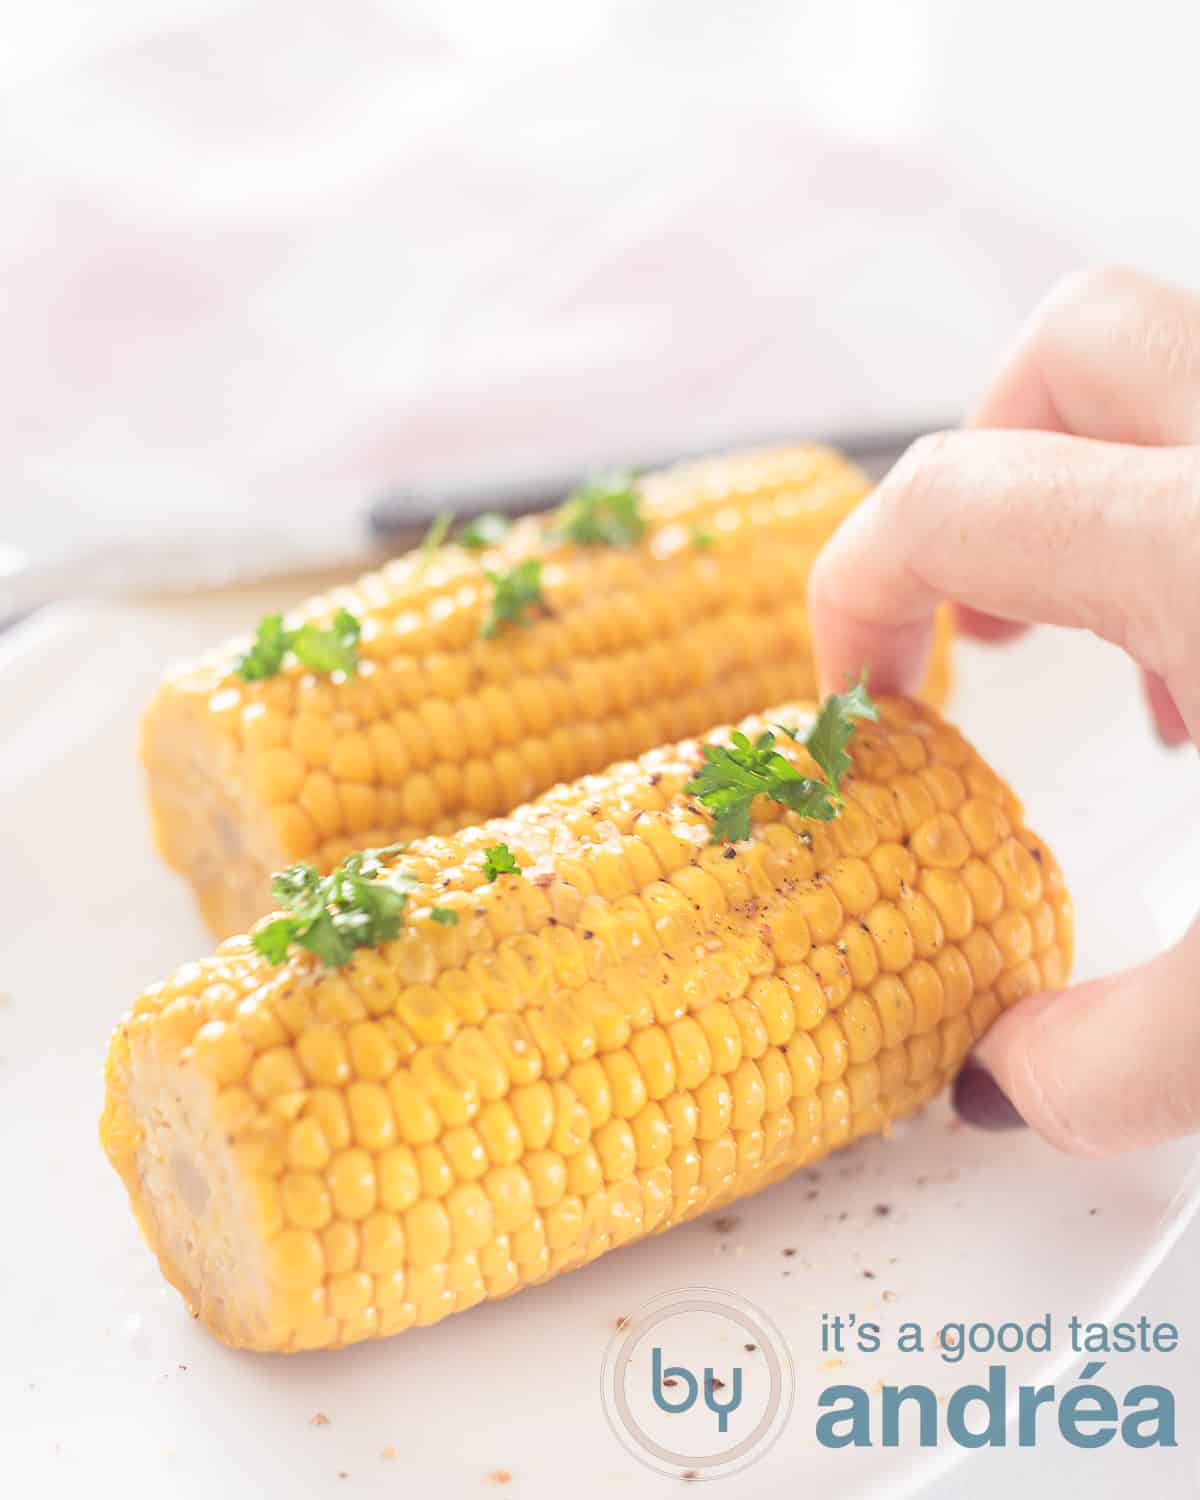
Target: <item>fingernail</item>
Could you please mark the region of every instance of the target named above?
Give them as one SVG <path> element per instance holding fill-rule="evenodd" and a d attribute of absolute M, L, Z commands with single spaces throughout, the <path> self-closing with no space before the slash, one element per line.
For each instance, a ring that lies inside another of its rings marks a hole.
<path fill-rule="evenodd" d="M 958 1075 L 953 1088 L 953 1104 L 960 1117 L 970 1124 L 983 1129 L 998 1131 L 1022 1128 L 1026 1123 L 990 1073 L 977 1063 L 968 1063 Z"/>

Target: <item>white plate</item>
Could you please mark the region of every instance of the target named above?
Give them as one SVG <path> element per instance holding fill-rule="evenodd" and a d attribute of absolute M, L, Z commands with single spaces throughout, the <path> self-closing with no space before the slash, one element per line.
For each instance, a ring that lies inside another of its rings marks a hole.
<path fill-rule="evenodd" d="M 1025 1135 L 987 1136 L 956 1127 L 942 1106 L 885 1144 L 868 1143 L 741 1206 L 736 1230 L 722 1235 L 706 1219 L 520 1296 L 384 1343 L 288 1360 L 230 1353 L 201 1332 L 159 1278 L 96 1142 L 101 1066 L 108 1029 L 142 984 L 209 946 L 184 891 L 150 852 L 135 757 L 136 716 L 165 663 L 252 619 L 275 598 L 243 593 L 189 604 L 59 609 L 9 636 L 0 656 L 3 955 L 0 1018 L 0 1169 L 5 1217 L 0 1239 L 0 1459 L 9 1495 L 73 1495 L 118 1480 L 126 1496 L 377 1495 L 652 1496 L 668 1482 L 631 1459 L 609 1433 L 599 1395 L 601 1361 L 616 1318 L 669 1288 L 712 1284 L 764 1308 L 787 1338 L 798 1374 L 795 1409 L 779 1443 L 729 1484 L 728 1494 L 834 1493 L 845 1497 L 910 1495 L 953 1462 L 957 1449 L 822 1449 L 815 1444 L 816 1395 L 830 1382 L 925 1381 L 944 1394 L 979 1374 L 986 1357 L 948 1369 L 937 1354 L 853 1356 L 832 1372 L 816 1341 L 821 1311 L 869 1312 L 890 1328 L 909 1318 L 933 1328 L 950 1319 L 1110 1318 L 1133 1297 L 1197 1208 L 1194 1149 L 1181 1145 L 1109 1164 L 1066 1160 Z M 1146 733 L 1128 665 L 1093 641 L 1044 632 L 1015 649 L 964 651 L 954 717 L 1024 795 L 1032 822 L 1059 852 L 1078 902 L 1080 975 L 1141 958 L 1200 904 L 1183 830 L 1200 827 L 1194 758 L 1169 759 Z M 1061 1356 L 1010 1360 L 1010 1387 L 1068 1366 Z M 514 1476 L 503 1488 L 486 1480 L 497 1469 Z"/>

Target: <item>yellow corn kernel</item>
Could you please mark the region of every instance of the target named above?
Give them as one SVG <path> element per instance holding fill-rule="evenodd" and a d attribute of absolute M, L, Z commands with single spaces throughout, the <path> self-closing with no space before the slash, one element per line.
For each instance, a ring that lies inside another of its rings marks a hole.
<path fill-rule="evenodd" d="M 729 1084 L 724 1077 L 718 1074 L 711 1074 L 695 1091 L 698 1116 L 696 1135 L 702 1141 L 714 1140 L 728 1129 L 733 1114 L 733 1097 Z"/>
<path fill-rule="evenodd" d="M 458 1252 L 473 1252 L 487 1244 L 493 1232 L 494 1215 L 491 1202 L 486 1192 L 478 1183 L 463 1183 L 454 1189 L 447 1198 L 445 1205 L 450 1224 L 453 1245 Z"/>
<path fill-rule="evenodd" d="M 794 1086 L 793 1071 L 790 1059 L 791 1043 L 787 1055 L 778 1048 L 770 1048 L 758 1062 L 764 1083 L 765 1105 L 768 1112 L 781 1108 L 792 1096 Z M 819 1073 L 819 1054 L 813 1045 Z M 795 1043 L 801 1039 L 797 1035 Z"/>
<path fill-rule="evenodd" d="M 531 1219 L 535 1211 L 532 1189 L 528 1176 L 520 1166 L 495 1167 L 487 1173 L 483 1184 L 493 1207 L 497 1229 L 505 1233 L 518 1229 Z"/>
<path fill-rule="evenodd" d="M 663 1103 L 663 1113 L 671 1129 L 673 1142 L 677 1146 L 687 1145 L 695 1136 L 698 1119 L 698 1109 L 693 1095 L 688 1091 L 682 1090 L 668 1097 Z"/>
<path fill-rule="evenodd" d="M 981 927 L 973 930 L 960 946 L 963 955 L 969 965 L 975 990 L 987 989 L 996 982 L 1004 967 L 1003 957 L 995 940 L 987 929 Z"/>
<path fill-rule="evenodd" d="M 954 869 L 963 867 L 971 853 L 971 846 L 959 820 L 948 812 L 937 812 L 916 828 L 910 840 L 910 850 L 921 867 Z"/>
<path fill-rule="evenodd" d="M 651 1100 L 660 1100 L 669 1096 L 674 1090 L 677 1074 L 674 1054 L 665 1031 L 661 1025 L 647 1028 L 635 1034 L 628 1045 L 631 1057 L 643 1081 L 645 1090 Z"/>
<path fill-rule="evenodd" d="M 960 942 L 971 931 L 976 915 L 969 887 L 963 874 L 942 868 L 922 870 L 920 888 L 936 912 L 946 938 L 952 942 Z"/>
<path fill-rule="evenodd" d="M 711 1195 L 719 1192 L 730 1183 L 736 1170 L 737 1155 L 735 1142 L 728 1131 L 716 1138 L 703 1141 L 699 1148 L 700 1160 L 700 1181 Z"/>
<path fill-rule="evenodd" d="M 349 1219 L 336 1219 L 319 1234 L 327 1272 L 331 1275 L 340 1274 L 351 1269 L 356 1265 L 360 1248 L 360 1237 L 357 1223 Z"/>
<path fill-rule="evenodd" d="M 406 1243 L 401 1219 L 396 1212 L 381 1211 L 369 1215 L 360 1226 L 361 1251 L 360 1262 L 363 1270 L 377 1277 L 402 1272 L 405 1261 Z"/>
<path fill-rule="evenodd" d="M 883 1032 L 880 1018 L 869 997 L 861 993 L 854 993 L 838 1013 L 838 1022 L 844 1035 L 850 1064 L 863 1064 L 874 1058 L 883 1044 Z"/>
<path fill-rule="evenodd" d="M 317 1088 L 310 1090 L 304 1108 L 304 1116 L 314 1120 L 319 1126 L 329 1151 L 340 1150 L 350 1143 L 351 1135 L 349 1117 L 344 1098 L 341 1094 L 331 1089 Z"/>
<path fill-rule="evenodd" d="M 399 1214 L 418 1200 L 421 1190 L 421 1178 L 416 1158 L 412 1149 L 404 1144 L 384 1151 L 379 1156 L 377 1172 L 379 1201 L 384 1209 Z"/>
<path fill-rule="evenodd" d="M 194 1034 L 191 1044 L 193 1058 L 198 1069 L 215 1084 L 222 1086 L 237 1082 L 246 1076 L 253 1058 L 253 1051 L 235 1027 L 222 1020 L 214 1020 L 201 1025 Z"/>
<path fill-rule="evenodd" d="M 403 1218 L 409 1265 L 426 1268 L 444 1265 L 452 1245 L 452 1230 L 450 1217 L 442 1201 L 423 1199 L 407 1211 Z"/>
<path fill-rule="evenodd" d="M 440 1127 L 437 1112 L 432 1103 L 407 1075 L 398 1073 L 388 1080 L 386 1089 L 400 1138 L 413 1145 L 429 1142 L 437 1137 Z"/>
<path fill-rule="evenodd" d="M 645 1104 L 648 1096 L 645 1082 L 630 1051 L 623 1050 L 607 1054 L 600 1059 L 609 1085 L 614 1114 L 622 1118 L 629 1118 L 637 1114 Z"/>
<path fill-rule="evenodd" d="M 784 981 L 774 975 L 755 980 L 751 988 L 749 997 L 752 1004 L 756 1006 L 761 1014 L 769 1042 L 777 1046 L 786 1044 L 797 1025 L 792 991 Z M 823 1015 L 823 997 L 816 985 L 817 998 Z"/>
<path fill-rule="evenodd" d="M 649 1102 L 631 1122 L 634 1135 L 638 1168 L 648 1168 L 665 1163 L 673 1147 L 671 1127 L 661 1106 L 655 1102 Z"/>
<path fill-rule="evenodd" d="M 730 1077 L 729 1084 L 732 1100 L 732 1113 L 731 1122 L 735 1130 L 742 1131 L 757 1126 L 766 1109 L 766 1096 L 762 1075 L 757 1065 L 749 1059 L 745 1059 Z"/>
<path fill-rule="evenodd" d="M 1003 809 L 991 801 L 972 796 L 964 802 L 959 810 L 958 816 L 962 830 L 975 853 L 982 856 L 989 854 L 1010 832 L 1010 822 Z"/>
<path fill-rule="evenodd" d="M 378 1083 L 356 1082 L 349 1085 L 346 1095 L 353 1136 L 357 1144 L 373 1152 L 382 1151 L 392 1144 L 396 1137 L 396 1126 L 386 1089 Z"/>
<path fill-rule="evenodd" d="M 1042 897 L 1043 887 L 1039 864 L 1019 839 L 1009 836 L 988 857 L 987 863 L 999 878 L 1004 888 L 1006 904 L 1022 912 L 1028 912 L 1034 909 Z"/>
<path fill-rule="evenodd" d="M 569 1158 L 588 1144 L 591 1132 L 591 1119 L 588 1111 L 570 1087 L 560 1082 L 551 1086 L 555 1119 L 550 1141 L 551 1148 L 564 1158 Z"/>
<path fill-rule="evenodd" d="M 318 1171 L 328 1163 L 331 1154 L 329 1144 L 318 1120 L 310 1116 L 294 1121 L 288 1132 L 287 1154 L 289 1167 L 298 1171 Z"/>
<path fill-rule="evenodd" d="M 849 1061 L 849 1048 L 844 1030 L 834 1017 L 826 1017 L 810 1034 L 820 1054 L 822 1063 L 821 1077 L 824 1083 L 833 1083 L 842 1076 Z"/>
<path fill-rule="evenodd" d="M 683 1087 L 689 1089 L 702 1082 L 709 1076 L 712 1065 L 708 1041 L 703 1031 L 694 1018 L 686 1017 L 671 1024 L 667 1029 L 675 1057 L 678 1082 Z"/>
<path fill-rule="evenodd" d="M 488 1016 L 481 1028 L 482 1034 L 501 1062 L 512 1084 L 521 1085 L 531 1083 L 541 1076 L 542 1061 L 529 1028 L 521 1016 L 504 1014 Z"/>
<path fill-rule="evenodd" d="M 374 1160 L 370 1152 L 359 1148 L 350 1148 L 335 1155 L 325 1174 L 336 1212 L 343 1219 L 364 1219 L 376 1207 L 377 1187 Z"/>
<path fill-rule="evenodd" d="M 386 1029 L 377 1022 L 361 1022 L 348 1028 L 346 1039 L 350 1063 L 358 1079 L 378 1082 L 387 1078 L 395 1069 L 398 1059 L 396 1051 L 389 1038 Z"/>
<path fill-rule="evenodd" d="M 832 885 L 824 882 L 795 893 L 795 908 L 805 917 L 810 938 L 813 943 L 823 943 L 833 941 L 844 922 L 844 911 Z"/>
<path fill-rule="evenodd" d="M 814 1030 L 824 1018 L 829 1008 L 829 1000 L 825 989 L 817 976 L 811 969 L 804 966 L 790 966 L 781 972 L 788 989 L 792 1004 L 791 1030 L 798 1029 L 808 1031 Z"/>
<path fill-rule="evenodd" d="M 590 1144 L 569 1159 L 566 1164 L 567 1176 L 567 1189 L 570 1194 L 586 1197 L 601 1188 L 604 1180 L 603 1167 L 594 1144 Z"/>
<path fill-rule="evenodd" d="M 553 1094 L 549 1085 L 542 1081 L 513 1089 L 510 1094 L 510 1101 L 526 1148 L 535 1150 L 544 1148 L 550 1140 L 554 1124 Z"/>
<path fill-rule="evenodd" d="M 422 1197 L 439 1199 L 449 1193 L 455 1183 L 455 1175 L 444 1151 L 440 1145 L 427 1143 L 413 1149 L 420 1181 Z"/>
<path fill-rule="evenodd" d="M 557 1202 L 566 1191 L 566 1167 L 564 1159 L 556 1152 L 551 1150 L 529 1152 L 524 1159 L 524 1167 L 530 1183 L 535 1206 L 540 1209 Z"/>
<path fill-rule="evenodd" d="M 285 1291 L 300 1292 L 319 1287 L 326 1272 L 326 1261 L 321 1242 L 313 1232 L 300 1228 L 289 1228 L 281 1231 L 269 1242 L 267 1268 L 272 1283 Z"/>
<path fill-rule="evenodd" d="M 801 1098 L 815 1092 L 821 1080 L 825 1066 L 820 1040 L 811 1032 L 798 1032 L 786 1049 L 789 1085 L 781 1096 L 778 1088 L 772 1089 L 768 1081 L 768 1107 L 776 1108 L 793 1096 Z M 838 1032 L 837 1036 L 843 1051 L 845 1045 Z"/>
<path fill-rule="evenodd" d="M 328 1188 L 322 1177 L 314 1172 L 287 1172 L 279 1182 L 283 1213 L 287 1221 L 298 1228 L 320 1230 L 331 1221 L 333 1214 L 333 1202 Z"/>
<path fill-rule="evenodd" d="M 806 970 L 820 987 L 826 1006 L 832 1010 L 838 1009 L 850 995 L 853 985 L 844 954 L 836 944 L 820 944 L 810 953 Z"/>
<path fill-rule="evenodd" d="M 441 1141 L 441 1146 L 455 1181 L 472 1181 L 484 1175 L 489 1165 L 489 1157 L 482 1138 L 475 1127 L 462 1127 L 444 1132 Z"/>
<path fill-rule="evenodd" d="M 563 1198 L 544 1211 L 544 1218 L 547 1243 L 551 1250 L 563 1250 L 578 1244 L 584 1225 L 584 1201 L 578 1196 L 573 1195 Z"/>
<path fill-rule="evenodd" d="M 606 1181 L 610 1183 L 624 1179 L 632 1172 L 636 1163 L 636 1144 L 632 1129 L 626 1120 L 614 1118 L 596 1132 L 594 1140 Z"/>
<path fill-rule="evenodd" d="M 306 1081 L 292 1050 L 286 1047 L 274 1047 L 260 1054 L 251 1065 L 248 1075 L 248 1081 L 251 1092 L 260 1100 L 265 1100 L 277 1095 L 302 1089 Z"/>
<path fill-rule="evenodd" d="M 881 967 L 890 972 L 902 972 L 911 962 L 914 955 L 913 937 L 897 904 L 881 902 L 863 919 L 876 944 Z"/>
<path fill-rule="evenodd" d="M 524 1147 L 520 1126 L 510 1104 L 505 1101 L 494 1101 L 484 1106 L 477 1121 L 477 1128 L 490 1162 L 498 1166 L 510 1165 L 519 1160 Z"/>
<path fill-rule="evenodd" d="M 707 1006 L 698 1012 L 696 1018 L 705 1035 L 711 1059 L 711 1066 L 720 1074 L 733 1072 L 741 1061 L 742 1051 L 740 1029 L 729 1006 L 718 1003 Z"/>

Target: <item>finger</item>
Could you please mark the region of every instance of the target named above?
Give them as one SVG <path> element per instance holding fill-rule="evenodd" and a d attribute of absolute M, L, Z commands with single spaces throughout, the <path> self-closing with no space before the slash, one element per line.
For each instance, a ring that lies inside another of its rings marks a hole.
<path fill-rule="evenodd" d="M 942 597 L 1012 622 L 1035 621 L 1086 628 L 1128 650 L 1142 665 L 1170 680 L 1191 733 L 1200 731 L 1200 679 L 1184 665 L 1200 625 L 1194 578 L 1200 575 L 1200 527 L 1194 522 L 1200 486 L 1200 453 L 1185 449 L 1136 449 L 1043 433 L 976 431 L 941 434 L 918 442 L 841 526 L 817 558 L 810 579 L 808 604 L 822 685 L 838 687 L 868 664 L 873 688 L 912 692 L 919 680 L 934 608 Z"/>
<path fill-rule="evenodd" d="M 1116 442 L 1154 446 L 1200 442 L 1200 298 L 1123 268 L 1078 272 L 1061 282 L 1031 317 L 995 383 L 970 418 L 974 426 L 1054 430 Z"/>
<path fill-rule="evenodd" d="M 955 623 L 960 632 L 978 640 L 993 643 L 1005 642 L 1021 635 L 1027 630 L 1028 626 L 1022 622 L 1002 619 L 966 605 L 954 606 Z"/>
<path fill-rule="evenodd" d="M 1030 997 L 1001 1016 L 976 1049 L 973 1061 L 985 1068 L 1022 1119 L 1054 1145 L 1079 1155 L 1100 1156 L 1153 1144 L 1200 1130 L 1200 1009 L 1195 1000 L 1200 981 L 1200 921 L 1177 946 L 1143 967 L 1060 992 Z M 958 1102 L 963 1115 L 972 1118 L 972 1092 L 978 1101 L 983 1092 L 970 1076 Z M 991 1116 L 980 1123 L 1000 1124 L 1000 1107 L 990 1101 Z"/>
<path fill-rule="evenodd" d="M 1188 728 L 1169 688 L 1161 676 L 1153 672 L 1143 672 L 1142 677 L 1143 688 L 1158 735 L 1167 746 L 1173 747 L 1187 742 L 1189 738 Z"/>

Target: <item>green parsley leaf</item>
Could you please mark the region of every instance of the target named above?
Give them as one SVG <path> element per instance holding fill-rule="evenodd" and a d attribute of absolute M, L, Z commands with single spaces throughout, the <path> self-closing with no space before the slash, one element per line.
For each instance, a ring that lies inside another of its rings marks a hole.
<path fill-rule="evenodd" d="M 530 623 L 526 613 L 528 608 L 542 603 L 541 564 L 538 559 L 524 559 L 505 574 L 487 570 L 486 575 L 493 586 L 493 599 L 481 627 L 481 634 L 488 638 L 495 636 L 505 621 L 523 627 Z"/>
<path fill-rule="evenodd" d="M 340 670 L 348 677 L 355 675 L 357 668 L 357 653 L 355 649 L 360 638 L 361 627 L 357 618 L 343 607 L 336 612 L 331 627 L 325 631 L 312 624 L 302 625 L 292 636 L 291 647 L 301 664 L 316 672 L 329 674 Z"/>
<path fill-rule="evenodd" d="M 496 512 L 485 512 L 474 518 L 460 529 L 455 539 L 459 545 L 469 550 L 482 550 L 499 544 L 509 532 L 513 523 L 510 517 Z"/>
<path fill-rule="evenodd" d="M 852 764 L 845 748 L 853 731 L 854 719 L 878 719 L 878 710 L 868 696 L 865 676 L 844 694 L 830 696 L 823 705 L 804 744 L 826 777 L 822 782 L 802 775 L 776 748 L 776 736 L 770 731 L 762 732 L 753 743 L 740 731 L 733 732 L 729 747 L 709 744 L 702 747 L 705 763 L 684 790 L 697 797 L 714 816 L 712 842 L 746 839 L 750 832 L 750 810 L 755 797 L 762 795 L 804 816 L 826 822 L 834 819 L 842 803 L 838 783 Z M 794 740 L 799 740 L 799 731 L 776 726 Z"/>
<path fill-rule="evenodd" d="M 692 546 L 698 550 L 708 550 L 713 546 L 716 540 L 715 533 L 709 528 L 697 522 L 693 522 L 689 529 L 689 535 Z"/>
<path fill-rule="evenodd" d="M 453 512 L 445 511 L 434 517 L 421 543 L 418 560 L 410 580 L 410 584 L 416 584 L 421 580 L 428 569 L 437 551 L 445 541 L 454 520 Z"/>
<path fill-rule="evenodd" d="M 329 912 L 322 911 L 305 926 L 303 933 L 294 936 L 293 941 L 313 952 L 329 967 L 340 967 L 349 962 L 356 945 L 349 935 L 340 931 Z"/>
<path fill-rule="evenodd" d="M 235 665 L 235 671 L 247 681 L 256 681 L 271 677 L 279 671 L 290 644 L 291 636 L 284 628 L 282 616 L 278 614 L 268 614 L 261 619 L 257 628 L 254 642 L 248 651 L 241 653 Z"/>
<path fill-rule="evenodd" d="M 253 942 L 257 951 L 273 965 L 278 966 L 286 960 L 288 950 L 292 941 L 294 918 L 280 915 L 255 931 L 253 935 Z"/>
<path fill-rule="evenodd" d="M 485 850 L 484 878 L 491 883 L 501 874 L 522 875 L 522 871 L 507 844 L 500 843 Z"/>
<path fill-rule="evenodd" d="M 831 695 L 821 707 L 815 724 L 805 741 L 806 748 L 823 771 L 836 803 L 841 804 L 837 785 L 852 763 L 845 749 L 853 730 L 853 721 L 857 719 L 878 720 L 878 710 L 867 692 L 865 668 L 860 679 L 844 693 Z"/>
<path fill-rule="evenodd" d="M 753 743 L 740 731 L 733 732 L 730 746 L 704 745 L 705 764 L 684 790 L 694 795 L 714 814 L 713 842 L 749 838 L 751 805 L 756 797 L 763 794 L 805 815 L 828 819 L 832 814 L 823 785 L 801 775 L 774 747 L 776 737 L 768 731 L 760 735 Z"/>
<path fill-rule="evenodd" d="M 369 874 L 378 874 L 384 871 L 387 863 L 409 849 L 411 841 L 402 841 L 361 851 L 347 857 L 347 864 L 353 864 L 353 868 Z"/>
<path fill-rule="evenodd" d="M 550 534 L 553 538 L 569 540 L 581 545 L 629 546 L 640 540 L 646 529 L 634 472 L 629 470 L 592 478 L 569 496 L 557 513 L 555 524 Z"/>
<path fill-rule="evenodd" d="M 323 629 L 310 622 L 293 631 L 285 630 L 280 614 L 265 615 L 258 625 L 254 643 L 248 652 L 241 653 L 235 665 L 235 671 L 246 681 L 261 680 L 276 675 L 281 669 L 287 653 L 292 652 L 303 665 L 316 672 L 328 674 L 339 670 L 352 677 L 357 669 L 357 645 L 361 632 L 360 621 L 345 608 L 338 608 L 330 629 Z"/>
<path fill-rule="evenodd" d="M 441 926 L 452 927 L 458 924 L 458 913 L 452 909 L 436 906 L 430 908 L 430 919 Z"/>
<path fill-rule="evenodd" d="M 323 908 L 323 883 L 317 870 L 309 864 L 297 863 L 276 874 L 272 881 L 272 892 L 277 898 L 282 906 L 304 921 L 314 919 Z"/>
<path fill-rule="evenodd" d="M 453 513 L 449 511 L 444 511 L 435 516 L 422 542 L 422 554 L 430 555 L 443 545 L 454 521 Z"/>
<path fill-rule="evenodd" d="M 407 846 L 399 844 L 353 854 L 324 877 L 313 866 L 301 862 L 278 873 L 272 881 L 272 890 L 284 912 L 255 929 L 252 938 L 256 950 L 272 964 L 282 964 L 292 944 L 311 950 L 331 968 L 347 964 L 357 946 L 378 946 L 398 935 L 405 905 L 417 882 L 408 872 L 389 869 L 387 861 Z"/>

